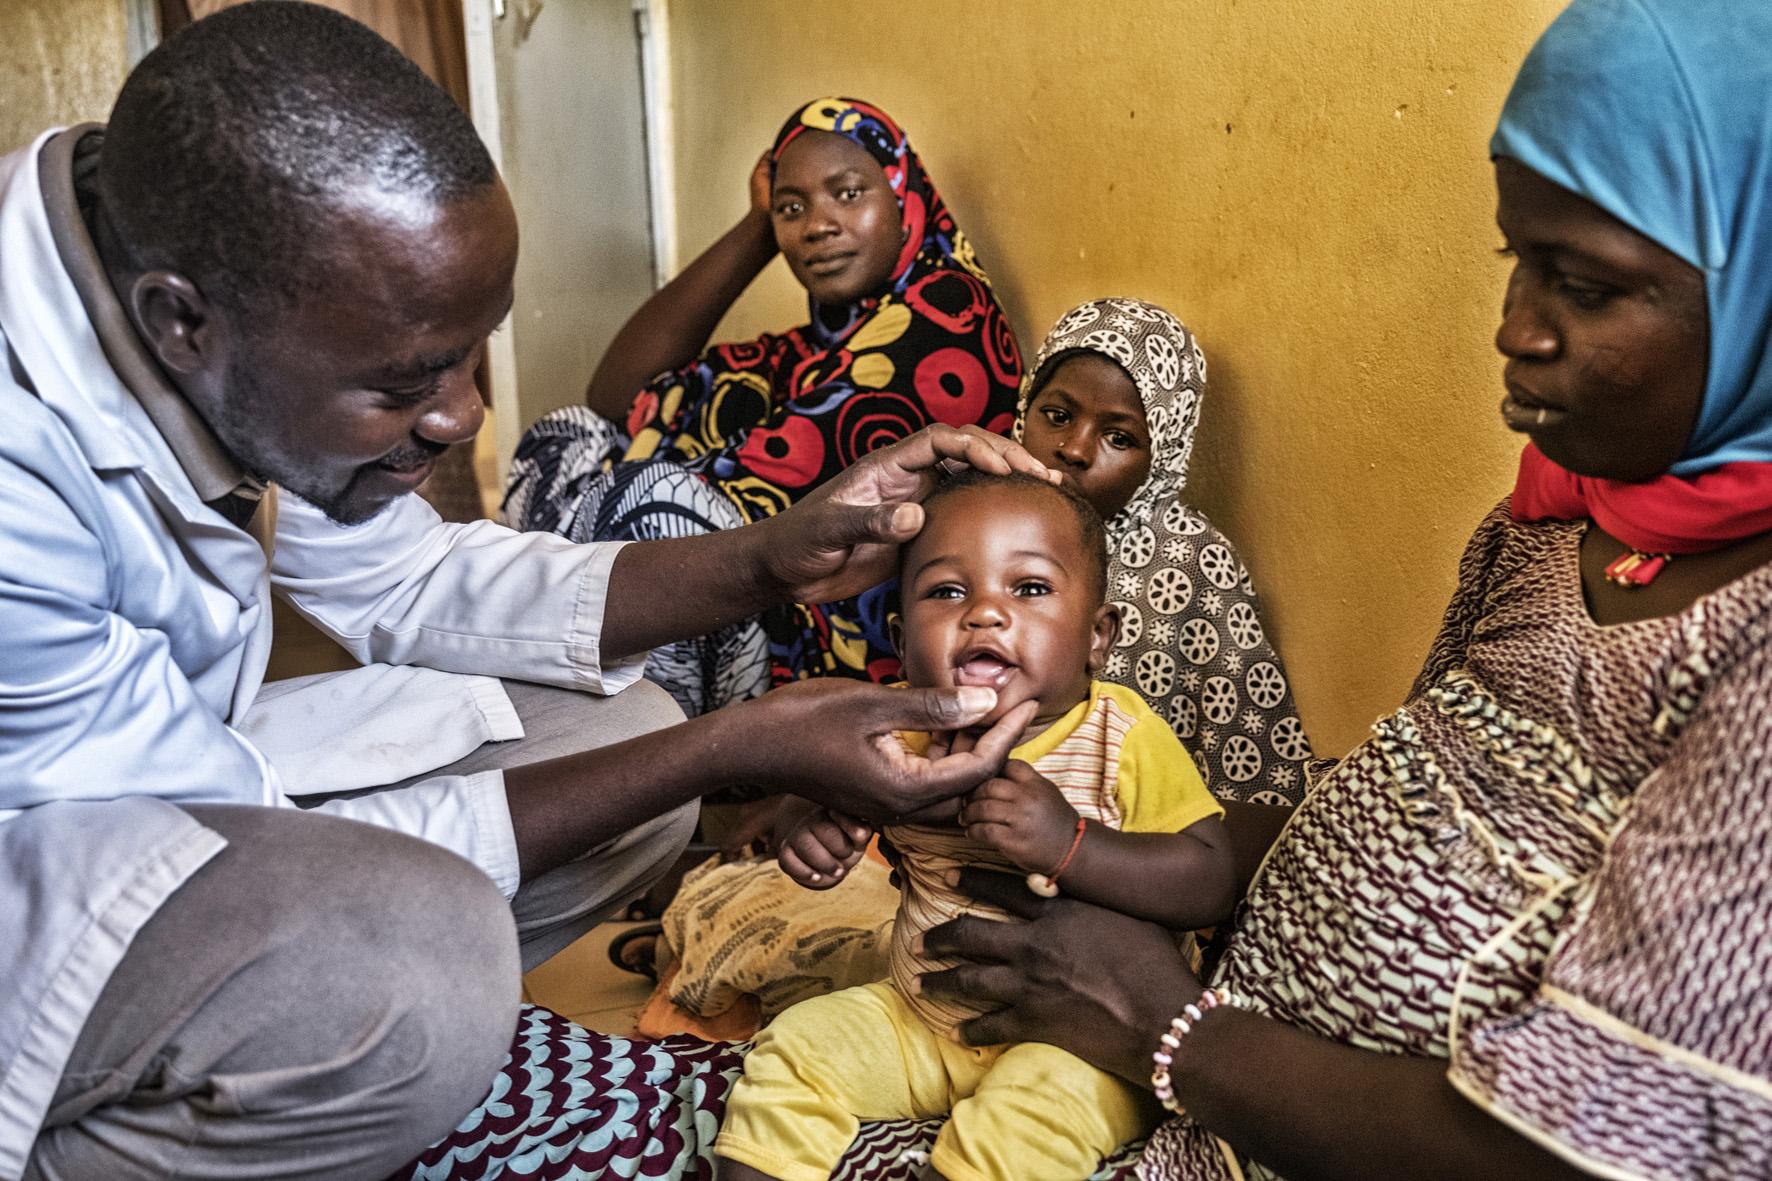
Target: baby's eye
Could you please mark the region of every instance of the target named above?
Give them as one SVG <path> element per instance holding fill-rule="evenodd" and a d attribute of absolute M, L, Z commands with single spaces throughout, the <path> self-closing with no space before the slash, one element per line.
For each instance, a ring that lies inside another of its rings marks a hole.
<path fill-rule="evenodd" d="M 963 590 L 959 586 L 950 584 L 943 584 L 930 589 L 924 597 L 928 599 L 941 600 L 955 600 L 963 597 Z"/>
<path fill-rule="evenodd" d="M 1015 591 L 1018 596 L 1025 597 L 1034 597 L 1046 595 L 1052 593 L 1053 589 L 1050 584 L 1042 580 L 1026 580 L 1016 585 Z"/>

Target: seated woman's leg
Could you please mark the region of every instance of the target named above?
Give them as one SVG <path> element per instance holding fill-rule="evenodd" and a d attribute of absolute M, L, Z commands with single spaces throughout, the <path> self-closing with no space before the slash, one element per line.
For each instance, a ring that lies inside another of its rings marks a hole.
<path fill-rule="evenodd" d="M 524 433 L 513 456 L 500 517 L 501 522 L 518 530 L 565 533 L 567 525 L 591 490 L 608 472 L 627 446 L 626 437 L 614 423 L 583 406 L 567 406 L 541 417 Z"/>
<path fill-rule="evenodd" d="M 187 809 L 198 821 L 225 837 L 229 844 L 180 888 L 137 935 L 85 1023 L 24 1173 L 32 1181 L 157 1178 L 226 1179 L 263 1175 L 318 1181 L 376 1181 L 451 1128 L 486 1092 L 504 1061 L 517 1016 L 518 950 L 508 907 L 488 877 L 468 862 L 428 842 L 365 824 L 291 810 L 215 805 Z"/>
<path fill-rule="evenodd" d="M 566 535 L 576 540 L 643 541 L 689 536 L 740 527 L 746 522 L 734 504 L 699 475 L 668 459 L 617 466 L 595 496 L 586 496 Z M 656 648 L 648 659 L 646 678 L 667 689 L 689 717 L 762 694 L 769 686 L 768 643 L 760 622 L 752 618 L 696 638 Z"/>

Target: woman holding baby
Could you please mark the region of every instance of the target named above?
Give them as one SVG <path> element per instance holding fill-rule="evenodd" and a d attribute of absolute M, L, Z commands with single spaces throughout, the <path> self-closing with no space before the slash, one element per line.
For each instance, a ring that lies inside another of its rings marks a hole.
<path fill-rule="evenodd" d="M 1772 915 L 1772 360 L 1772 71 L 1738 46 L 1772 39 L 1772 9 L 1735 0 L 1576 0 L 1528 56 L 1493 138 L 1500 232 L 1515 260 L 1496 343 L 1506 359 L 1504 421 L 1528 440 L 1515 490 L 1472 537 L 1442 630 L 1406 703 L 1313 788 L 1252 875 L 1227 952 L 1210 976 L 1199 978 L 1161 928 L 1079 900 L 1036 898 L 1019 881 L 969 873 L 967 889 L 1026 923 L 961 919 L 926 935 L 925 950 L 961 965 L 922 979 L 922 991 L 995 1009 L 961 1028 L 970 1045 L 1046 1040 L 1155 1093 L 1178 1114 L 1151 1139 L 1141 1167 L 1149 1178 L 1763 1177 L 1772 1165 L 1772 946 L 1762 935 Z"/>

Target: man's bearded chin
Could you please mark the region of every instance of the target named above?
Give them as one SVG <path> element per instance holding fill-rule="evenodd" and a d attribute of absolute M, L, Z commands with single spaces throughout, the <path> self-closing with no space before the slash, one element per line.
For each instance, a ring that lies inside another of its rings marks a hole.
<path fill-rule="evenodd" d="M 220 421 L 211 425 L 225 448 L 244 470 L 264 482 L 272 483 L 310 503 L 335 523 L 350 526 L 364 523 L 380 513 L 399 497 L 367 499 L 361 487 L 373 469 L 367 466 L 354 469 L 342 485 L 314 466 L 288 455 L 268 441 L 262 429 L 262 421 L 251 409 L 264 404 L 263 391 L 248 375 L 237 372 L 231 375 L 230 386 L 233 395 L 221 410 Z"/>

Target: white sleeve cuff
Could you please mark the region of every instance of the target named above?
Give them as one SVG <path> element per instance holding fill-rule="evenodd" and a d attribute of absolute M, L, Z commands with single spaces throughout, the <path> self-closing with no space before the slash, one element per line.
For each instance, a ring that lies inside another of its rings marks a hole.
<path fill-rule="evenodd" d="M 602 695 L 612 695 L 641 679 L 648 653 L 644 651 L 607 663 L 602 659 L 600 643 L 607 604 L 610 573 L 617 555 L 627 543 L 600 543 L 592 547 L 580 581 L 569 646 L 580 688 Z"/>
<path fill-rule="evenodd" d="M 460 788 L 467 796 L 474 820 L 473 850 L 471 858 L 489 877 L 507 899 L 514 897 L 520 884 L 520 869 L 517 846 L 505 788 L 503 770 L 488 770 L 465 777 Z"/>

